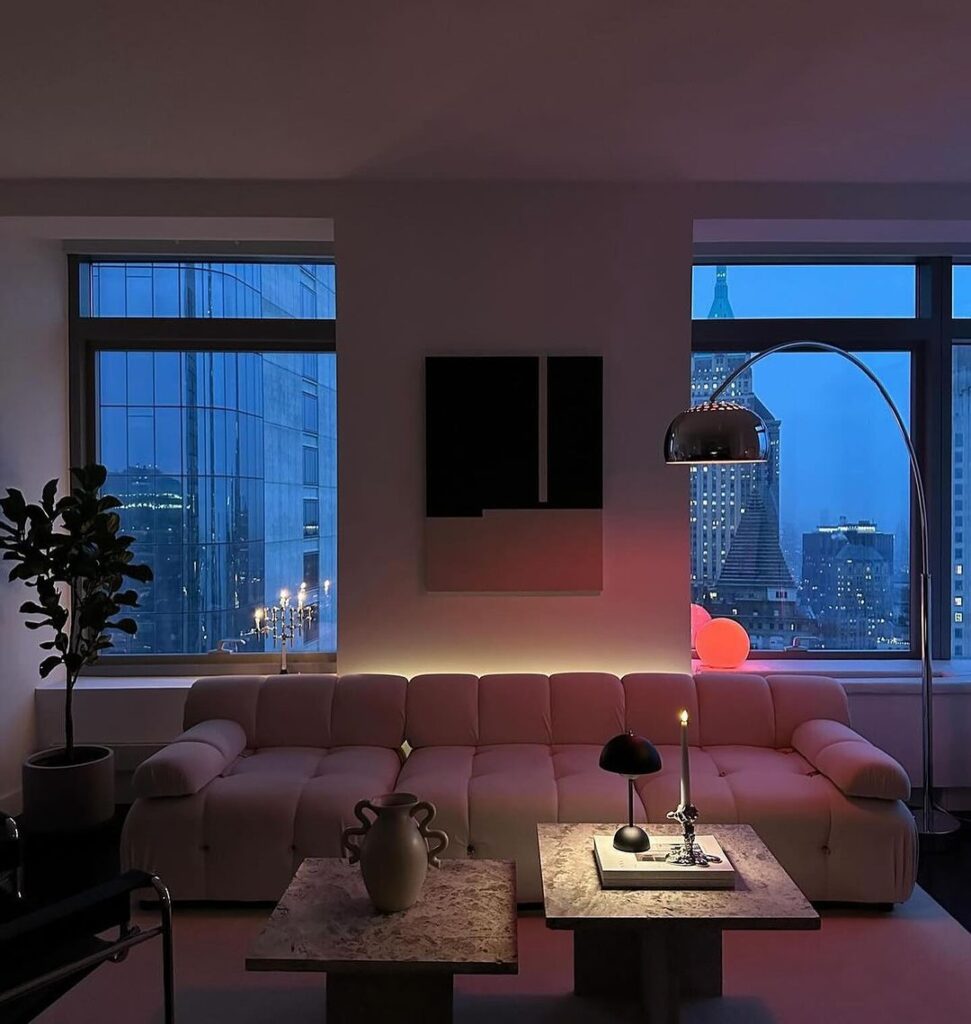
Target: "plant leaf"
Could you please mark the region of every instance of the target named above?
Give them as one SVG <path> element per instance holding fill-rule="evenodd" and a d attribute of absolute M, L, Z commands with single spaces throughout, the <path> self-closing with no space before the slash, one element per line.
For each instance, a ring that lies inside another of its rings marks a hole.
<path fill-rule="evenodd" d="M 61 656 L 50 656 L 42 661 L 39 667 L 40 677 L 45 678 L 57 667 L 63 662 Z"/>

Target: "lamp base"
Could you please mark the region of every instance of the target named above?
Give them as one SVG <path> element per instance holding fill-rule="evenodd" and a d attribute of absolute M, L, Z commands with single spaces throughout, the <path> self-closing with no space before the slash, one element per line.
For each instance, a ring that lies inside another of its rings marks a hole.
<path fill-rule="evenodd" d="M 618 829 L 613 838 L 613 847 L 620 851 L 633 853 L 644 852 L 650 849 L 650 840 L 647 834 L 641 827 L 634 825 L 628 825 Z"/>
<path fill-rule="evenodd" d="M 955 817 L 945 810 L 933 805 L 926 814 L 923 808 L 913 811 L 918 834 L 924 836 L 934 836 L 949 835 L 957 831 L 960 827 L 960 822 Z"/>

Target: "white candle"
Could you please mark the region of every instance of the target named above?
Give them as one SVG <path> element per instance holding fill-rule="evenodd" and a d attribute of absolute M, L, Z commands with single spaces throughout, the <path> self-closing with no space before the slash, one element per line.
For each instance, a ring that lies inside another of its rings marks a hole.
<path fill-rule="evenodd" d="M 254 613 L 255 624 L 257 629 L 260 629 L 264 613 L 262 608 L 257 607 Z"/>
<path fill-rule="evenodd" d="M 688 745 L 688 712 L 685 708 L 679 714 L 679 719 L 681 726 L 681 807 L 685 808 L 691 805 L 690 780 L 690 769 Z"/>

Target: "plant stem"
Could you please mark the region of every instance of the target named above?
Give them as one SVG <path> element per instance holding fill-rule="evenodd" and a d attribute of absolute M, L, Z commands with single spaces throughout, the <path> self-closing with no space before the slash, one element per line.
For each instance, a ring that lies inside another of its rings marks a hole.
<path fill-rule="evenodd" d="M 66 681 L 65 720 L 65 747 L 68 764 L 74 764 L 74 729 L 72 707 L 74 685 L 77 677 L 68 673 Z"/>
<path fill-rule="evenodd" d="M 78 674 L 68 669 L 66 673 L 65 720 L 65 747 L 68 764 L 74 764 L 74 754 L 73 690 Z M 70 603 L 71 611 L 70 618 L 68 651 L 76 654 L 81 641 L 77 607 L 78 599 L 78 592 L 80 581 L 76 581 L 70 587 L 71 592 Z"/>

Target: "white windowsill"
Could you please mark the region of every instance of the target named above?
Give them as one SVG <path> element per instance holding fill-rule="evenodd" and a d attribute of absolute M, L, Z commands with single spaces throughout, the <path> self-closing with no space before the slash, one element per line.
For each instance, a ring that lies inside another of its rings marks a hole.
<path fill-rule="evenodd" d="M 780 658 L 763 660 L 755 659 L 746 662 L 736 671 L 763 674 L 817 674 L 841 679 L 850 693 L 877 686 L 910 687 L 920 681 L 920 664 L 917 660 L 818 659 L 802 658 L 791 660 Z M 202 673 L 190 675 L 142 675 L 82 676 L 77 685 L 79 689 L 92 691 L 141 690 L 186 690 Z M 935 684 L 944 688 L 956 687 L 971 689 L 971 660 L 935 661 Z M 64 681 L 45 680 L 37 685 L 38 690 L 63 689 Z M 691 665 L 692 672 L 706 671 L 699 660 L 693 659 Z"/>

